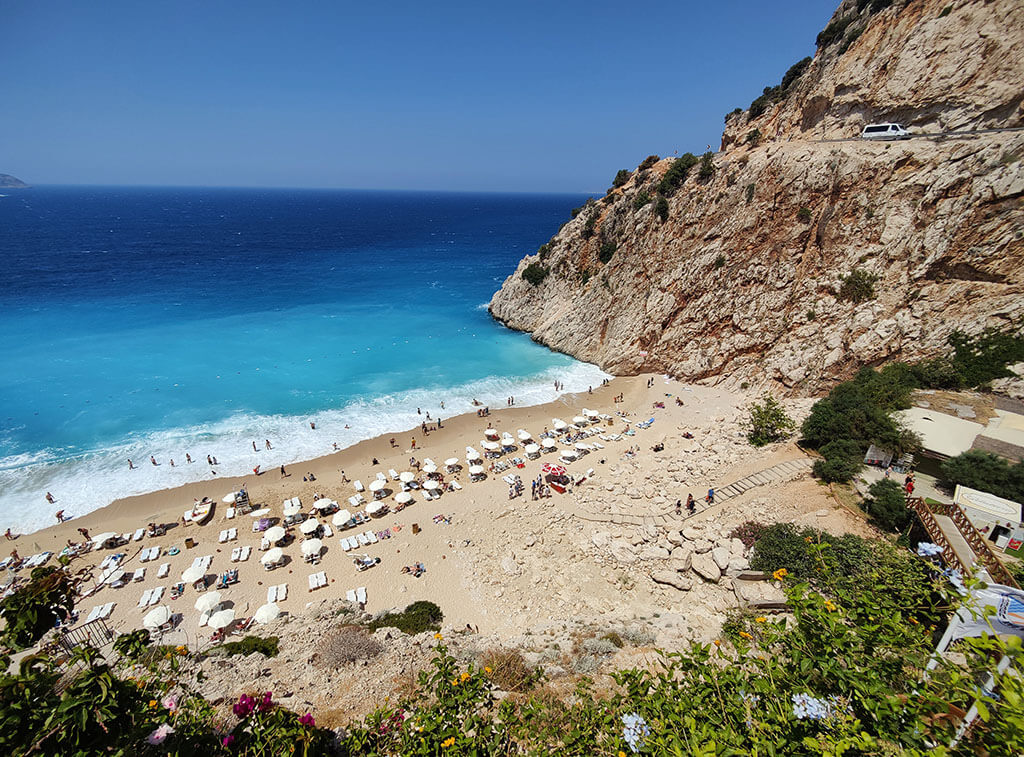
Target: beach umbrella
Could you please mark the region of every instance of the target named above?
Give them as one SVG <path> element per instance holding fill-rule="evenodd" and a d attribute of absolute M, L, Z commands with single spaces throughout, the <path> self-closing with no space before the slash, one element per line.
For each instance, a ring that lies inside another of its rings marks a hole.
<path fill-rule="evenodd" d="M 517 434 L 519 440 L 523 441 L 527 441 L 532 439 L 532 435 L 529 431 L 522 429 L 518 429 Z"/>
<path fill-rule="evenodd" d="M 445 460 L 445 466 L 450 467 L 448 468 L 454 467 L 459 465 L 459 458 L 452 457 Z"/>
<path fill-rule="evenodd" d="M 309 518 L 300 525 L 299 529 L 305 536 L 313 533 L 320 527 L 320 523 L 314 518 Z"/>
<path fill-rule="evenodd" d="M 567 472 L 566 468 L 562 466 L 550 463 L 545 463 L 542 467 L 542 473 L 554 476 L 565 476 Z"/>
<path fill-rule="evenodd" d="M 586 418 L 582 416 L 576 416 L 572 419 L 574 424 L 580 425 L 584 425 L 588 422 Z"/>
<path fill-rule="evenodd" d="M 406 491 L 398 492 L 394 497 L 395 501 L 400 504 L 406 504 L 411 503 L 413 499 L 412 494 Z"/>
<path fill-rule="evenodd" d="M 209 612 L 221 602 L 221 593 L 217 591 L 213 591 L 201 594 L 194 604 L 195 609 L 201 612 Z"/>
<path fill-rule="evenodd" d="M 231 624 L 234 619 L 234 608 L 228 608 L 219 611 L 210 616 L 208 621 L 208 625 L 216 630 L 221 629 Z"/>
<path fill-rule="evenodd" d="M 556 447 L 556 443 L 554 439 L 549 438 L 545 438 L 541 440 L 541 445 L 546 448 L 550 449 Z"/>
<path fill-rule="evenodd" d="M 337 503 L 334 501 L 326 498 L 322 498 L 316 502 L 313 506 L 314 509 L 320 510 L 324 510 L 329 509 L 336 506 Z"/>
<path fill-rule="evenodd" d="M 524 450 L 527 454 L 535 454 L 540 451 L 540 447 L 537 444 L 532 443 L 525 445 Z"/>
<path fill-rule="evenodd" d="M 432 490 L 436 489 L 440 486 L 437 480 L 431 479 L 424 482 L 423 487 L 425 489 Z"/>
<path fill-rule="evenodd" d="M 368 487 L 370 491 L 375 492 L 382 490 L 387 483 L 379 479 L 375 479 L 371 481 Z"/>
<path fill-rule="evenodd" d="M 288 517 L 292 517 L 301 513 L 302 511 L 302 506 L 292 503 L 284 507 L 283 512 L 284 516 Z"/>
<path fill-rule="evenodd" d="M 477 451 L 472 447 L 471 446 L 467 446 L 466 448 L 466 452 L 467 456 L 478 455 Z"/>
<path fill-rule="evenodd" d="M 480 454 L 475 450 L 467 451 L 466 458 L 468 462 L 476 460 L 480 460 L 481 458 Z"/>
<path fill-rule="evenodd" d="M 339 527 L 345 525 L 352 517 L 348 510 L 341 510 L 333 515 L 332 524 Z"/>
<path fill-rule="evenodd" d="M 323 547 L 322 539 L 314 538 L 303 542 L 301 548 L 302 554 L 305 556 L 312 556 L 319 555 Z"/>
<path fill-rule="evenodd" d="M 494 451 L 498 450 L 500 446 L 498 442 L 494 441 L 484 441 L 481 445 L 483 448 L 489 451 Z"/>
<path fill-rule="evenodd" d="M 285 529 L 281 526 L 273 526 L 265 531 L 265 536 L 270 543 L 275 543 L 281 540 L 285 537 L 286 533 Z"/>
<path fill-rule="evenodd" d="M 202 612 L 200 616 L 198 623 L 200 627 L 206 626 L 208 623 L 210 615 L 209 612 Z"/>
<path fill-rule="evenodd" d="M 119 535 L 114 532 L 105 532 L 92 538 L 92 542 L 97 545 L 101 545 L 109 539 Z"/>
<path fill-rule="evenodd" d="M 484 431 L 486 437 L 492 437 L 496 438 L 499 434 L 498 430 L 493 428 L 489 428 Z"/>
<path fill-rule="evenodd" d="M 587 450 L 591 449 L 590 445 L 582 442 L 578 442 L 574 445 L 577 450 Z"/>
<path fill-rule="evenodd" d="M 404 483 L 409 483 L 415 480 L 415 474 L 411 472 L 406 471 L 399 474 L 399 480 Z"/>
<path fill-rule="evenodd" d="M 567 428 L 568 424 L 564 420 L 557 418 L 553 418 L 552 421 L 553 427 L 557 430 L 563 430 Z"/>
<path fill-rule="evenodd" d="M 379 513 L 383 514 L 384 511 L 386 511 L 386 505 L 382 502 L 378 501 L 374 502 L 367 506 L 366 511 L 371 516 L 375 515 Z"/>
<path fill-rule="evenodd" d="M 264 624 L 270 623 L 280 615 L 280 609 L 278 605 L 274 603 L 269 603 L 259 607 L 255 612 L 253 617 L 257 623 Z"/>
<path fill-rule="evenodd" d="M 102 578 L 102 582 L 106 584 L 111 584 L 115 583 L 125 575 L 125 571 L 123 569 L 115 568 L 106 573 Z"/>
<path fill-rule="evenodd" d="M 251 512 L 250 516 L 254 518 L 259 518 L 264 516 L 270 513 L 270 508 L 261 508 Z"/>
<path fill-rule="evenodd" d="M 279 547 L 274 547 L 266 552 L 260 559 L 264 565 L 269 565 L 279 563 L 283 558 L 283 550 Z"/>
<path fill-rule="evenodd" d="M 567 449 L 562 451 L 561 456 L 568 460 L 574 460 L 578 458 L 578 453 L 571 449 Z"/>
<path fill-rule="evenodd" d="M 149 611 L 143 619 L 143 626 L 150 629 L 158 628 L 169 621 L 172 615 L 171 608 L 165 605 L 161 605 Z"/>
<path fill-rule="evenodd" d="M 237 492 L 231 492 L 222 497 L 222 502 L 225 503 L 231 504 L 235 502 Z"/>
<path fill-rule="evenodd" d="M 424 473 L 431 474 L 435 473 L 439 470 L 436 465 L 432 463 L 429 463 L 421 467 Z"/>
<path fill-rule="evenodd" d="M 193 583 L 203 578 L 205 574 L 204 569 L 198 565 L 192 565 L 181 574 L 182 581 L 189 583 Z"/>
<path fill-rule="evenodd" d="M 583 413 L 586 417 L 591 418 L 595 418 L 599 417 L 599 413 L 597 411 L 591 410 L 584 408 Z"/>
<path fill-rule="evenodd" d="M 485 470 L 483 466 L 479 465 L 473 465 L 469 467 L 469 473 L 472 475 L 480 475 L 484 474 Z"/>

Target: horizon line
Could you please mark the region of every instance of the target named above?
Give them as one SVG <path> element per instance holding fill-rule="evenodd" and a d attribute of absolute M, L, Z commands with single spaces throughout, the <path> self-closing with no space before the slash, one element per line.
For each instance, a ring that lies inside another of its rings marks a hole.
<path fill-rule="evenodd" d="M 476 189 L 421 189 L 374 188 L 323 186 L 263 185 L 175 184 L 133 184 L 59 183 L 40 183 L 17 187 L 0 187 L 0 190 L 21 190 L 37 188 L 67 187 L 86 188 L 155 189 L 217 189 L 325 191 L 399 193 L 485 194 L 507 194 L 583 196 L 603 197 L 606 192 L 576 191 L 564 191 Z"/>

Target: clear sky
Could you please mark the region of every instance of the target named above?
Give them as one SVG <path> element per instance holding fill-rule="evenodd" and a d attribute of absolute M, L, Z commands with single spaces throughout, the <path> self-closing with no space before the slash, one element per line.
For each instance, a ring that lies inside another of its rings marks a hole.
<path fill-rule="evenodd" d="M 725 112 L 748 104 L 798 59 L 814 53 L 814 38 L 827 22 L 839 0 L 602 1 L 418 2 L 281 1 L 103 0 L 0 0 L 0 170 L 32 183 L 329 187 L 506 191 L 603 192 L 618 168 L 633 168 L 646 156 L 718 148 Z"/>

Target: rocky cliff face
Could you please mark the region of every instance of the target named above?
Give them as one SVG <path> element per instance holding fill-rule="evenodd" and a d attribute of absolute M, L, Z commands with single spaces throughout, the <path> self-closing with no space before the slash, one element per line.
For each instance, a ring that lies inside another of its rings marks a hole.
<path fill-rule="evenodd" d="M 949 332 L 1019 324 L 1024 311 L 1024 130 L 897 142 L 831 141 L 856 137 L 865 123 L 897 119 L 916 133 L 1024 127 L 1024 6 L 1016 0 L 913 0 L 895 3 L 845 0 L 822 36 L 816 58 L 753 104 L 753 110 L 729 115 L 720 152 L 685 172 L 666 159 L 644 166 L 601 200 L 582 209 L 537 255 L 527 256 L 491 300 L 491 314 L 513 328 L 530 331 L 536 340 L 620 374 L 654 369 L 690 379 L 712 378 L 810 393 L 849 375 L 858 367 L 899 357 L 913 360 L 942 352 Z M 523 278 L 526 269 L 544 279 L 538 285 Z"/>

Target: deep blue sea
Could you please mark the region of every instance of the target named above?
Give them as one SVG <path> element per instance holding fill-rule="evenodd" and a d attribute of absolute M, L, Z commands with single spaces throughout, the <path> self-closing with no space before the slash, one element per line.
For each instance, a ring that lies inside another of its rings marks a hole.
<path fill-rule="evenodd" d="M 520 258 L 547 240 L 583 199 L 576 196 L 230 189 L 43 187 L 4 191 L 0 204 L 0 526 L 28 530 L 52 523 L 54 508 L 43 499 L 49 490 L 68 513 L 79 515 L 121 497 L 211 477 L 207 454 L 218 458 L 217 474 L 228 476 L 317 456 L 385 432 L 418 426 L 417 407 L 447 417 L 472 410 L 472 398 L 499 407 L 511 393 L 521 405 L 554 400 L 554 380 L 564 381 L 566 391 L 582 390 L 606 377 L 598 368 L 550 351 L 492 321 L 485 305 Z M 253 453 L 251 442 L 270 438 L 275 449 Z"/>

